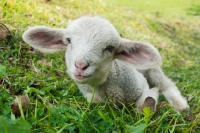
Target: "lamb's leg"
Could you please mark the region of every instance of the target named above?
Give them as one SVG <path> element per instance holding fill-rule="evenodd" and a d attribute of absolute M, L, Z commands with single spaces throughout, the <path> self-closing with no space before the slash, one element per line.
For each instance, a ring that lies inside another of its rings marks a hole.
<path fill-rule="evenodd" d="M 156 111 L 157 99 L 158 101 L 159 94 L 159 90 L 156 88 L 148 89 L 150 88 L 145 88 L 141 96 L 137 101 L 136 104 L 139 112 L 142 112 L 144 107 L 150 107 L 150 109 L 154 112 Z"/>
<path fill-rule="evenodd" d="M 103 102 L 103 100 L 100 94 L 99 95 L 100 91 L 99 93 L 98 89 L 92 90 L 94 89 L 90 86 L 89 85 L 77 84 L 77 85 L 79 89 L 83 95 L 87 100 L 87 102 L 89 102 L 90 104 L 90 102 L 94 103 Z"/>
<path fill-rule="evenodd" d="M 150 89 L 149 95 L 145 100 L 143 104 L 143 109 L 146 105 L 146 107 L 150 107 L 150 108 L 154 113 L 156 111 L 156 107 L 159 95 L 159 91 L 158 88 L 154 88 Z"/>
<path fill-rule="evenodd" d="M 88 103 L 92 102 L 93 103 L 97 103 L 101 102 L 101 98 L 96 95 L 97 94 L 88 93 L 86 94 L 85 95 L 86 100 L 87 98 L 87 102 L 90 102 Z"/>
<path fill-rule="evenodd" d="M 170 104 L 180 113 L 186 110 L 190 110 L 188 109 L 190 108 L 186 100 L 181 94 L 177 87 L 175 85 L 169 78 L 165 76 L 160 67 L 153 69 L 151 69 L 143 71 L 142 72 L 145 77 L 150 85 L 150 86 L 155 87 L 157 87 L 162 93 Z"/>

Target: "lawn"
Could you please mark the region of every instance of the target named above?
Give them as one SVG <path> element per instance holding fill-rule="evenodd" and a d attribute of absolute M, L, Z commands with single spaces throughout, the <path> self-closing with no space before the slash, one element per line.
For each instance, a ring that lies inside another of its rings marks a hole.
<path fill-rule="evenodd" d="M 0 132 L 5 133 L 16 133 L 14 132 L 26 133 L 31 132 L 36 133 L 40 132 L 51 133 L 74 133 L 78 132 L 89 133 L 100 133 L 104 132 L 121 133 L 169 133 L 189 133 L 200 133 L 200 31 L 200 1 L 194 0 L 187 1 L 179 0 L 175 1 L 171 0 L 166 1 L 162 0 L 146 0 L 142 1 L 136 0 L 106 0 L 34 0 L 1 0 L 0 3 Z M 191 109 L 190 113 L 185 113 L 179 116 L 165 100 L 163 96 L 160 96 L 157 108 L 157 112 L 152 113 L 147 107 L 143 114 L 138 114 L 134 107 L 129 107 L 117 108 L 113 103 L 97 104 L 93 104 L 87 103 L 72 80 L 66 74 L 66 67 L 64 61 L 64 52 L 49 55 L 38 52 L 23 42 L 21 35 L 29 26 L 42 25 L 64 28 L 70 21 L 84 15 L 99 15 L 108 19 L 116 28 L 123 37 L 135 40 L 145 41 L 153 44 L 161 53 L 163 60 L 162 68 L 166 75 L 170 77 L 176 84 L 182 93 L 188 100 Z M 13 102 L 18 95 L 24 95 L 30 99 L 30 105 L 26 112 L 21 111 L 19 116 L 15 116 L 11 111 Z M 6 25 L 12 34 L 7 33 L 5 28 L 2 24 Z"/>

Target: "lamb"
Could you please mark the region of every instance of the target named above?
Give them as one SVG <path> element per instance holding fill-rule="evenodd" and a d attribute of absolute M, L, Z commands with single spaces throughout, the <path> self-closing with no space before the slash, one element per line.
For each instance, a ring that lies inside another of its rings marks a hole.
<path fill-rule="evenodd" d="M 94 17 L 84 16 L 75 20 L 65 29 L 51 28 L 44 26 L 37 26 L 29 28 L 23 33 L 22 37 L 25 42 L 34 48 L 43 52 L 50 53 L 65 50 L 65 57 L 67 68 L 67 72 L 76 84 L 81 92 L 88 102 L 98 103 L 99 102 L 105 102 L 109 99 L 116 103 L 118 105 L 135 103 L 139 112 L 143 109 L 144 106 L 149 106 L 154 112 L 160 92 L 164 95 L 167 100 L 179 113 L 189 109 L 189 106 L 186 100 L 175 85 L 162 71 L 160 66 L 162 63 L 162 59 L 157 49 L 149 43 L 137 41 L 133 41 L 120 37 L 119 34 L 112 24 L 107 20 L 103 18 L 95 16 Z M 149 86 L 152 86 L 151 90 Z"/>

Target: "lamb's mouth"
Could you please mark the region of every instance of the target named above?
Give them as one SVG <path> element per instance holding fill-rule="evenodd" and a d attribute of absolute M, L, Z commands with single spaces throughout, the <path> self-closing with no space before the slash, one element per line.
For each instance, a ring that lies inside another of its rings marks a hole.
<path fill-rule="evenodd" d="M 91 77 L 91 75 L 86 76 L 80 75 L 74 75 L 75 78 L 79 80 L 85 80 Z"/>

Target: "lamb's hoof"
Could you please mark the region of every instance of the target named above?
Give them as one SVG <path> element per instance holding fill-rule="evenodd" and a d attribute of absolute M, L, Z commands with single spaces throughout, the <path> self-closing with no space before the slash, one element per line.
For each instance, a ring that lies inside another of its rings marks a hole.
<path fill-rule="evenodd" d="M 181 114 L 183 114 L 190 115 L 191 113 L 191 111 L 189 107 L 184 109 L 178 112 Z"/>
<path fill-rule="evenodd" d="M 151 97 L 147 97 L 144 102 L 143 105 L 143 109 L 145 107 L 149 107 L 153 113 L 154 112 L 156 111 L 156 100 L 155 99 Z"/>

